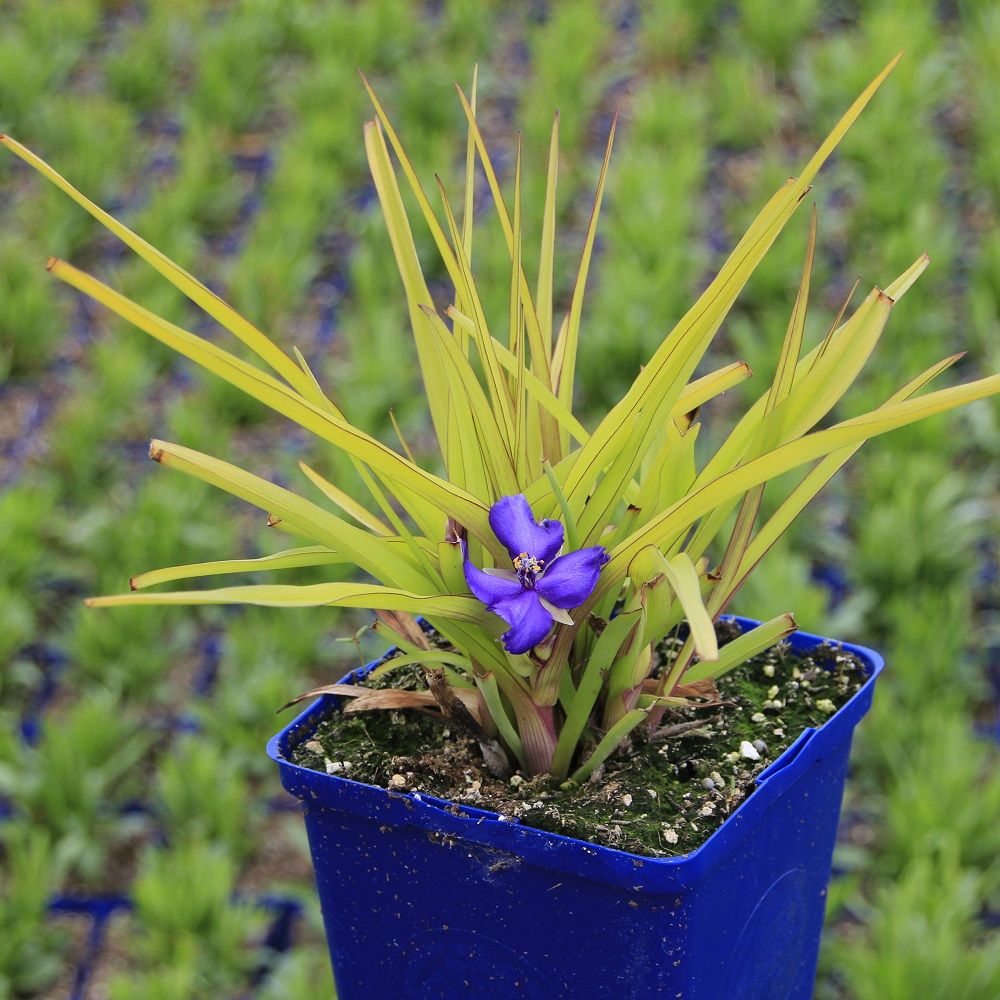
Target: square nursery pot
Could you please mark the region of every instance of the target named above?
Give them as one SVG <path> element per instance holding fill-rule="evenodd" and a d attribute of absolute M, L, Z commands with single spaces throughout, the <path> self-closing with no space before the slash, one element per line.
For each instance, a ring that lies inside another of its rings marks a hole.
<path fill-rule="evenodd" d="M 870 649 L 842 644 L 865 664 L 869 676 L 860 690 L 818 729 L 808 729 L 757 778 L 756 789 L 699 849 L 677 858 L 646 858 L 523 826 L 498 814 L 413 793 L 399 793 L 298 767 L 289 754 L 338 703 L 328 695 L 318 700 L 268 743 L 268 753 L 278 765 L 284 787 L 302 802 L 339 999 L 434 998 L 620 1000 L 655 997 L 689 1000 L 807 1000 L 811 997 L 837 825 L 854 728 L 870 706 L 882 658 Z M 825 640 L 799 631 L 789 641 L 802 652 Z M 349 683 L 363 677 L 371 666 L 348 675 Z M 758 623 L 737 618 L 744 630 Z"/>

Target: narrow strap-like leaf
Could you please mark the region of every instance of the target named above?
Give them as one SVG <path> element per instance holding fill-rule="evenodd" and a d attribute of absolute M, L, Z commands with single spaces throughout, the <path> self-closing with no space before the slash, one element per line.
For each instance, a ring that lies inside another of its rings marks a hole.
<path fill-rule="evenodd" d="M 500 426 L 468 358 L 460 349 L 454 337 L 434 310 L 430 306 L 422 308 L 430 322 L 430 329 L 437 342 L 442 368 L 449 382 L 449 389 L 456 415 L 454 430 L 468 445 L 478 441 L 478 448 L 464 451 L 481 467 L 496 491 L 496 496 L 517 492 L 517 480 L 514 466 Z M 470 460 L 464 462 L 465 474 L 469 474 Z"/>
<path fill-rule="evenodd" d="M 777 442 L 779 429 L 767 420 L 771 413 L 790 396 L 801 351 L 806 317 L 817 234 L 817 216 L 814 204 L 811 215 L 806 254 L 798 291 L 781 350 L 774 377 L 766 399 L 763 422 L 754 447 L 754 455 L 770 449 Z M 746 493 L 741 502 L 735 523 L 718 572 L 719 580 L 709 599 L 709 610 L 713 619 L 720 613 L 725 593 L 738 569 L 754 527 L 764 492 L 764 484 L 760 484 Z"/>
<path fill-rule="evenodd" d="M 455 85 L 475 141 L 491 193 L 512 262 L 515 255 L 514 234 L 512 222 L 502 195 L 496 173 L 476 119 L 474 111 L 461 89 Z M 531 369 L 541 378 L 549 380 L 549 354 L 545 346 L 537 313 L 523 268 L 518 264 L 518 281 L 531 352 Z"/>
<path fill-rule="evenodd" d="M 313 545 L 277 552 L 263 557 L 253 558 L 221 560 L 161 568 L 136 575 L 130 579 L 130 589 L 134 591 L 161 584 L 182 580 L 237 573 L 268 571 L 349 563 L 350 559 L 345 554 L 320 545 Z"/>
<path fill-rule="evenodd" d="M 454 484 L 446 482 L 418 467 L 370 436 L 313 404 L 273 377 L 210 343 L 163 320 L 86 274 L 61 261 L 52 261 L 50 270 L 62 280 L 95 299 L 145 332 L 229 382 L 392 480 L 409 488 L 464 525 L 499 556 L 504 550 L 498 545 L 488 523 L 488 505 Z"/>
<path fill-rule="evenodd" d="M 419 307 L 432 301 L 417 255 L 412 233 L 382 133 L 376 124 L 368 123 L 364 131 L 365 146 L 369 165 L 407 301 L 408 312 L 432 421 L 442 454 L 446 451 L 446 443 L 449 402 L 447 384 L 440 370 L 436 347 L 426 332 L 426 319 Z"/>
<path fill-rule="evenodd" d="M 608 465 L 608 454 L 617 452 L 621 439 L 631 434 L 636 421 L 641 421 L 650 432 L 650 444 L 664 410 L 673 407 L 677 395 L 710 343 L 736 298 L 807 192 L 812 179 L 898 60 L 898 55 L 872 82 L 840 120 L 806 166 L 799 178 L 789 180 L 766 204 L 710 285 L 662 343 L 623 398 L 601 422 L 581 452 L 565 485 L 571 503 L 590 491 L 600 471 Z"/>
<path fill-rule="evenodd" d="M 424 663 L 445 664 L 458 666 L 471 672 L 471 664 L 468 658 L 457 652 L 444 650 L 419 650 L 412 653 L 393 657 L 371 672 L 370 676 L 374 679 L 384 676 L 389 673 L 404 666 Z"/>
<path fill-rule="evenodd" d="M 525 391 L 577 441 L 583 443 L 588 439 L 589 434 L 572 412 L 558 398 L 544 382 L 528 369 L 522 369 Z M 494 338 L 493 344 L 498 360 L 508 373 L 515 374 L 518 370 L 518 360 L 508 348 Z M 475 329 L 472 319 L 451 307 L 446 312 L 455 322 L 457 328 L 471 335 Z"/>
<path fill-rule="evenodd" d="M 426 586 L 426 578 L 401 551 L 390 547 L 385 539 L 348 523 L 330 512 L 286 489 L 261 478 L 243 469 L 189 448 L 155 439 L 150 445 L 150 457 L 165 466 L 176 469 L 252 503 L 281 521 L 288 530 L 350 556 L 357 565 L 383 581 L 412 588 Z"/>
<path fill-rule="evenodd" d="M 838 450 L 925 418 L 1000 393 L 1000 374 L 959 386 L 940 390 L 916 398 L 888 404 L 867 413 L 789 442 L 727 473 L 693 493 L 659 515 L 611 552 L 611 561 L 602 574 L 592 600 L 597 599 L 624 577 L 631 560 L 643 545 L 663 545 L 687 529 L 693 522 L 725 501 L 759 484 Z"/>
<path fill-rule="evenodd" d="M 491 718 L 496 725 L 500 736 L 515 756 L 522 768 L 527 769 L 528 765 L 522 741 L 501 698 L 496 676 L 490 673 L 475 675 L 476 684 L 483 697 Z"/>
<path fill-rule="evenodd" d="M 569 408 L 572 404 L 583 302 L 604 194 L 617 123 L 616 117 L 612 122 L 607 140 L 605 153 L 598 179 L 594 201 L 586 233 L 577 276 L 571 300 L 557 394 L 562 402 Z"/>
<path fill-rule="evenodd" d="M 696 652 L 702 660 L 708 661 L 717 659 L 719 654 L 713 620 L 702 599 L 701 592 L 701 583 L 697 569 L 686 552 L 682 552 L 670 559 L 663 559 L 661 569 L 675 593 L 683 609 L 690 628 L 690 632 Z"/>
<path fill-rule="evenodd" d="M 415 614 L 431 614 L 474 624 L 486 630 L 499 631 L 479 600 L 470 596 L 448 595 L 421 595 L 398 589 L 365 584 L 332 582 L 299 586 L 291 585 L 250 585 L 206 590 L 167 592 L 139 592 L 90 598 L 85 602 L 92 607 L 105 607 L 131 605 L 219 605 L 238 604 L 291 608 L 331 606 L 404 611 Z"/>
<path fill-rule="evenodd" d="M 579 740 L 592 714 L 614 660 L 631 632 L 640 625 L 641 613 L 637 611 L 618 615 L 609 622 L 595 643 L 582 673 L 557 742 L 552 764 L 552 773 L 556 778 L 563 777 L 567 774 Z"/>
<path fill-rule="evenodd" d="M 438 177 L 438 183 L 448 227 L 454 244 L 457 263 L 457 277 L 456 286 L 464 299 L 472 307 L 473 336 L 483 367 L 491 401 L 497 424 L 501 430 L 509 460 L 514 466 L 514 427 L 512 411 L 512 398 L 497 357 L 496 342 L 490 333 L 485 313 L 470 266 L 461 248 L 457 226 L 443 187 Z"/>
<path fill-rule="evenodd" d="M 721 608 L 725 608 L 748 575 L 781 536 L 796 517 L 858 450 L 863 446 L 859 443 L 828 455 L 815 465 L 791 492 L 754 537 L 745 551 L 738 572 L 724 595 Z M 893 403 L 909 398 L 950 367 L 964 355 L 960 353 L 946 358 L 927 369 L 904 386 L 886 402 Z"/>
<path fill-rule="evenodd" d="M 321 493 L 362 526 L 379 535 L 388 536 L 393 534 L 392 529 L 341 489 L 314 470 L 304 462 L 299 461 L 299 468 L 303 473 Z"/>
<path fill-rule="evenodd" d="M 557 111 L 553 120 L 549 149 L 542 231 L 536 295 L 536 305 L 542 342 L 550 358 L 552 350 L 553 279 L 559 157 L 559 115 Z"/>
<path fill-rule="evenodd" d="M 466 165 L 464 195 L 464 207 L 462 225 L 462 243 L 466 259 L 473 262 L 472 245 L 474 222 L 476 145 L 473 131 L 470 126 L 468 131 L 466 149 Z M 477 101 L 478 79 L 478 63 L 474 66 L 470 94 L 470 104 L 474 115 Z"/>
<path fill-rule="evenodd" d="M 90 200 L 38 156 L 9 136 L 0 136 L 0 142 L 60 189 L 96 219 L 193 302 L 238 338 L 279 375 L 308 398 L 312 398 L 313 387 L 311 381 L 285 353 L 258 329 L 203 284 L 181 267 Z"/>
<path fill-rule="evenodd" d="M 797 625 L 792 614 L 783 614 L 746 632 L 722 647 L 716 660 L 699 662 L 685 672 L 681 679 L 686 684 L 691 684 L 701 680 L 718 678 L 769 648 L 796 630 Z M 672 692 L 668 689 L 664 692 L 668 695 Z"/>

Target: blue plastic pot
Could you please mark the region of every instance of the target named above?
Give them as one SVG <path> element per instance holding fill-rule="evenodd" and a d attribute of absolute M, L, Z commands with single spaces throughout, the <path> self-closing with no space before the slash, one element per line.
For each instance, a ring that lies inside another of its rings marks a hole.
<path fill-rule="evenodd" d="M 431 998 L 620 1000 L 657 997 L 691 1000 L 807 1000 L 811 997 L 835 837 L 853 730 L 870 705 L 882 658 L 870 650 L 845 644 L 868 668 L 869 678 L 855 696 L 818 729 L 808 729 L 758 777 L 756 790 L 699 849 L 681 858 L 645 858 L 522 826 L 492 813 L 412 793 L 398 793 L 298 767 L 288 754 L 337 703 L 327 696 L 316 702 L 268 743 L 286 789 L 302 801 L 339 999 Z M 824 640 L 801 632 L 791 637 L 793 648 L 806 651 Z M 757 623 L 735 619 L 744 628 Z"/>

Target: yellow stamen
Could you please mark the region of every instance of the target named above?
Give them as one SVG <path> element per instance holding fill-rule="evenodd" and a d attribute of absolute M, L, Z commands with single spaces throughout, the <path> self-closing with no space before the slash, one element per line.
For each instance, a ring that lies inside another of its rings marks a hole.
<path fill-rule="evenodd" d="M 543 561 L 535 558 L 526 553 L 522 552 L 513 560 L 514 568 L 519 571 L 538 573 L 542 570 Z"/>

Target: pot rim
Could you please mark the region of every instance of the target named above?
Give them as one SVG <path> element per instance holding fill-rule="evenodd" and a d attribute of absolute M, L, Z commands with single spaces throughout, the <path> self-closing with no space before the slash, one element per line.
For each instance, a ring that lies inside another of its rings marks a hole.
<path fill-rule="evenodd" d="M 306 810 L 319 806 L 368 818 L 377 824 L 417 826 L 432 835 L 469 841 L 487 849 L 515 854 L 527 863 L 645 892 L 675 892 L 694 885 L 747 837 L 751 836 L 767 811 L 807 767 L 851 739 L 855 727 L 870 707 L 876 680 L 884 667 L 882 655 L 869 648 L 797 630 L 786 640 L 799 652 L 827 643 L 859 657 L 869 674 L 857 692 L 819 727 L 808 727 L 756 778 L 754 790 L 699 847 L 685 855 L 663 858 L 638 855 L 524 825 L 516 818 L 414 792 L 399 792 L 302 767 L 288 757 L 290 748 L 308 738 L 315 727 L 341 700 L 328 694 L 318 698 L 267 742 L 267 752 L 278 766 L 285 789 L 302 800 Z M 381 658 L 347 674 L 340 683 L 355 683 L 376 667 Z M 745 630 L 760 623 L 740 616 L 723 616 Z"/>

